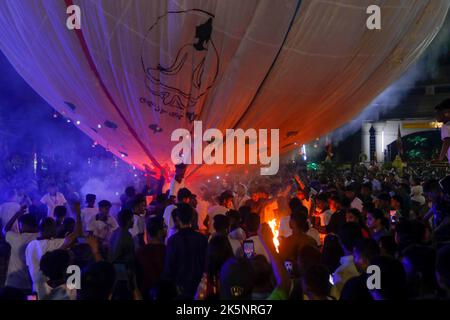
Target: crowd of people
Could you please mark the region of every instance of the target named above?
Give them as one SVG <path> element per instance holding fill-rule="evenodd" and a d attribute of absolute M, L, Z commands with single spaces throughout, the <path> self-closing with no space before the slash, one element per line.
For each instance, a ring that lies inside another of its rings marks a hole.
<path fill-rule="evenodd" d="M 200 187 L 198 196 L 193 193 L 185 181 L 186 165 L 177 165 L 174 177 L 166 191 L 148 196 L 148 192 L 138 193 L 134 187 L 127 187 L 122 196 L 119 213 L 110 212 L 113 204 L 106 199 L 97 199 L 95 194 L 85 194 L 83 204 L 77 201 L 68 201 L 55 185 L 50 185 L 47 193 L 37 201 L 30 201 L 13 190 L 8 195 L 8 200 L 0 205 L 0 221 L 3 233 L 1 252 L 8 262 L 4 286 L 0 290 L 0 299 L 78 300 L 122 300 L 126 299 L 181 300 L 247 299 L 258 300 L 368 300 L 391 299 L 445 299 L 450 297 L 450 202 L 440 181 L 404 173 L 400 176 L 394 171 L 386 171 L 373 167 L 363 171 L 353 170 L 330 176 L 316 174 L 297 168 L 283 171 L 278 178 L 247 182 L 237 181 L 220 184 L 221 188 Z M 381 284 L 373 289 L 367 286 L 370 265 L 379 266 Z M 81 270 L 80 284 L 71 285 L 68 280 L 73 265 Z"/>

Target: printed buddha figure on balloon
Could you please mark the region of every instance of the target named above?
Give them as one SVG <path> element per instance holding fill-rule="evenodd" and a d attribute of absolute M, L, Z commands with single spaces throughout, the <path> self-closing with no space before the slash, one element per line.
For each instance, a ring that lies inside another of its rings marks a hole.
<path fill-rule="evenodd" d="M 159 18 L 157 22 L 150 28 L 143 46 L 142 62 L 146 77 L 146 86 L 153 96 L 152 103 L 162 108 L 170 106 L 170 110 L 182 113 L 193 110 L 198 102 L 210 89 L 216 80 L 219 68 L 219 55 L 212 39 L 213 27 L 213 16 L 206 12 L 189 10 L 181 13 L 169 13 Z M 176 39 L 175 43 L 163 42 L 161 37 L 167 32 L 180 34 Z M 160 45 L 166 48 L 155 48 L 153 44 L 159 42 Z"/>

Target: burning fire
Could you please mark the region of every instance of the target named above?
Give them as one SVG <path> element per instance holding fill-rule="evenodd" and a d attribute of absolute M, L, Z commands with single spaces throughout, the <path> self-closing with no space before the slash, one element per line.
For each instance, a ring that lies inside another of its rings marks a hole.
<path fill-rule="evenodd" d="M 273 234 L 273 242 L 277 252 L 279 252 L 279 242 L 278 238 L 279 234 L 279 226 L 276 220 L 277 219 L 273 219 L 268 222 Z"/>

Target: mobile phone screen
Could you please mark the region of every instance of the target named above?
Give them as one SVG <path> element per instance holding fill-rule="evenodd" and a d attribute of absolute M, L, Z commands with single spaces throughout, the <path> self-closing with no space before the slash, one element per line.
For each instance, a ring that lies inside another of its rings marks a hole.
<path fill-rule="evenodd" d="M 293 262 L 289 260 L 286 260 L 284 263 L 285 267 L 287 271 L 292 278 L 293 275 Z"/>
<path fill-rule="evenodd" d="M 247 258 L 253 257 L 255 252 L 254 249 L 254 244 L 253 240 L 246 240 L 243 242 L 243 246 L 244 254 Z"/>
<path fill-rule="evenodd" d="M 31 301 L 35 301 L 38 300 L 37 295 L 36 293 L 32 293 L 32 294 L 27 295 L 27 300 Z"/>

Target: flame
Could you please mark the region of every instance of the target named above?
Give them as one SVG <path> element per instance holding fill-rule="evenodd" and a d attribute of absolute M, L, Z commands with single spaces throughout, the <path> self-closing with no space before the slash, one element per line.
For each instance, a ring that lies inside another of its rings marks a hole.
<path fill-rule="evenodd" d="M 279 234 L 279 226 L 276 220 L 277 219 L 273 219 L 268 222 L 273 234 L 273 242 L 277 252 L 279 252 L 279 242 L 278 238 Z"/>

